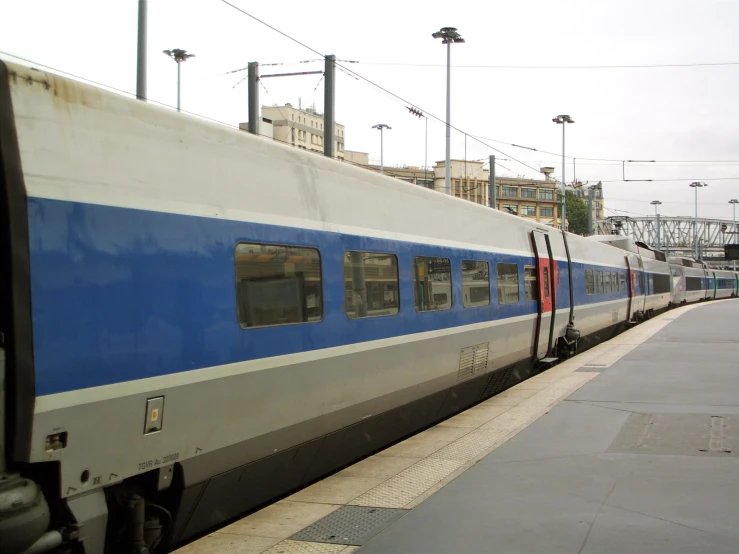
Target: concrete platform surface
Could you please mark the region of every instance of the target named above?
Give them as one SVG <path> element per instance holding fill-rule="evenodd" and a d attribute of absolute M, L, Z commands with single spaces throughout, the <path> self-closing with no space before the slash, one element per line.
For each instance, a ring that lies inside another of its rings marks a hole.
<path fill-rule="evenodd" d="M 671 311 L 612 340 L 610 353 L 622 353 L 611 362 L 586 363 L 572 374 L 587 372 L 592 376 L 563 399 L 443 486 L 361 546 L 358 554 L 419 553 L 705 553 L 739 552 L 739 302 L 724 301 Z M 634 337 L 651 329 L 652 337 L 635 346 Z"/>

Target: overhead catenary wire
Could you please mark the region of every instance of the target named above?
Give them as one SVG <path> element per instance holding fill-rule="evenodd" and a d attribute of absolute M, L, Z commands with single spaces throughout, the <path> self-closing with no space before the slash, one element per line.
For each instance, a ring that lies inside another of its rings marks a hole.
<path fill-rule="evenodd" d="M 447 125 L 448 123 L 442 119 L 426 110 L 394 93 L 383 86 L 342 65 L 336 60 L 335 66 L 353 75 L 359 80 L 366 82 L 403 102 L 405 105 L 409 105 L 423 112 L 428 116 Z M 237 6 L 227 0 L 220 1 L 229 6 L 299 45 L 324 58 L 324 54 L 260 19 Z M 538 169 L 518 160 L 512 156 L 486 143 L 482 140 L 474 136 L 470 135 L 473 139 L 487 147 L 538 173 Z M 449 123 L 449 128 L 464 134 L 465 132 Z"/>
<path fill-rule="evenodd" d="M 708 62 L 704 63 L 684 63 L 662 64 L 632 64 L 610 65 L 485 65 L 477 64 L 473 65 L 463 64 L 451 65 L 452 68 L 467 69 L 504 69 L 527 70 L 591 70 L 614 69 L 639 69 L 672 68 L 714 67 L 735 66 L 739 66 L 739 62 Z M 363 65 L 410 67 L 446 67 L 446 64 L 419 63 L 403 62 L 371 62 L 359 60 L 351 62 Z"/>

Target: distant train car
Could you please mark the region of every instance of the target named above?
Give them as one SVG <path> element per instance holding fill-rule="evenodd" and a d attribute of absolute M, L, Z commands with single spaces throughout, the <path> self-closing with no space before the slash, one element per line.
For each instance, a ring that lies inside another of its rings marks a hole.
<path fill-rule="evenodd" d="M 669 306 L 694 297 L 675 297 L 674 280 L 692 276 L 672 273 L 662 254 L 623 237 L 584 238 L 288 146 L 22 66 L 0 63 L 0 220 L 6 222 L 0 237 L 0 373 L 7 385 L 0 403 L 0 428 L 9 432 L 0 443 L 0 552 L 10 554 L 57 545 L 76 554 L 144 552 L 170 548 L 313 481 L 497 393 Z M 716 271 L 716 290 L 727 291 L 728 275 Z"/>
<path fill-rule="evenodd" d="M 736 292 L 736 282 L 737 282 L 734 272 L 727 270 L 708 270 L 713 275 L 714 289 L 714 294 L 713 298 L 719 299 L 720 298 L 727 298 L 735 296 Z"/>
<path fill-rule="evenodd" d="M 668 258 L 673 279 L 673 288 L 672 305 L 680 305 L 705 299 L 707 283 L 705 270 L 700 263 L 688 258 Z"/>

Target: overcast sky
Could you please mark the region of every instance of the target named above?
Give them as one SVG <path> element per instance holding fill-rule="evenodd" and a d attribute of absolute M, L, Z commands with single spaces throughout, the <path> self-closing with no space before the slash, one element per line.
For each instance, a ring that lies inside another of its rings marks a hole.
<path fill-rule="evenodd" d="M 452 124 L 466 133 L 556 153 L 562 152 L 561 128 L 550 121 L 557 114 L 570 114 L 577 122 L 567 127 L 567 154 L 577 158 L 577 180 L 603 183 L 608 214 L 654 214 L 650 201 L 662 200 L 661 214 L 694 215 L 694 191 L 687 184 L 704 179 L 710 187 L 699 190 L 699 215 L 731 219 L 732 213 L 728 200 L 739 196 L 739 1 L 638 0 L 634 1 L 493 1 L 359 2 L 327 0 L 310 2 L 229 0 L 237 6 L 323 54 L 335 54 L 349 68 L 442 120 L 445 113 L 445 47 L 430 34 L 443 26 L 456 26 L 467 43 L 452 46 Z M 321 70 L 323 62 L 297 63 L 320 57 L 218 0 L 149 0 L 148 96 L 169 105 L 176 104 L 176 64 L 161 51 L 180 47 L 197 55 L 182 66 L 182 109 L 234 125 L 247 120 L 247 89 L 243 73 L 227 74 L 252 62 L 286 64 L 261 68 L 262 73 Z M 128 92 L 135 92 L 137 0 L 26 0 L 5 4 L 0 22 L 0 50 Z M 385 165 L 424 165 L 424 121 L 410 115 L 403 102 L 362 81 L 340 72 L 337 82 L 336 119 L 346 126 L 346 149 L 369 152 L 371 159 L 379 159 L 379 135 L 370 126 L 384 122 L 394 128 L 385 134 Z M 533 170 L 548 164 L 561 176 L 561 158 L 488 141 L 503 153 L 467 138 L 467 159 L 484 159 L 494 153 L 500 158 L 499 175 L 541 176 Z M 260 101 L 264 105 L 302 102 L 323 109 L 323 83 L 319 74 L 299 77 L 264 79 Z M 645 68 L 561 69 L 454 67 L 459 66 L 591 66 L 732 63 L 736 65 Z M 444 159 L 444 125 L 428 120 L 428 162 Z M 653 164 L 626 164 L 626 179 L 673 179 L 665 182 L 622 182 L 621 162 L 588 161 L 584 158 L 619 160 L 658 160 Z M 452 158 L 465 157 L 465 134 L 453 131 Z M 571 182 L 573 165 L 569 159 L 566 179 Z"/>

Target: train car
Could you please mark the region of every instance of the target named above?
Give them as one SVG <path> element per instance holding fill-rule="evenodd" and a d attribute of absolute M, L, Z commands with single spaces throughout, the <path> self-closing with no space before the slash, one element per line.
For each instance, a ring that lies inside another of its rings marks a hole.
<path fill-rule="evenodd" d="M 611 237 L 610 244 L 578 236 L 239 131 L 22 66 L 0 63 L 0 220 L 5 222 L 0 239 L 0 373 L 7 385 L 0 401 L 0 428 L 8 433 L 0 443 L 0 552 L 48 551 L 59 545 L 75 553 L 151 552 L 181 543 L 489 397 L 641 319 L 667 307 L 670 296 L 663 283 L 668 265 L 646 248 Z"/>
<path fill-rule="evenodd" d="M 627 252 L 626 259 L 627 267 L 633 280 L 634 296 L 629 309 L 630 315 L 635 315 L 637 319 L 649 317 L 670 306 L 672 299 L 673 286 L 670 268 L 664 253 L 649 248 L 646 244 L 634 241 L 628 237 L 608 235 L 592 236 L 591 240 L 610 245 Z"/>
<path fill-rule="evenodd" d="M 731 270 L 707 270 L 712 274 L 714 286 L 713 297 L 717 299 L 735 296 L 736 276 Z"/>
<path fill-rule="evenodd" d="M 705 299 L 706 295 L 706 287 L 705 270 L 700 263 L 688 258 L 676 258 L 668 258 L 673 279 L 673 285 L 672 304 L 676 306 Z"/>

